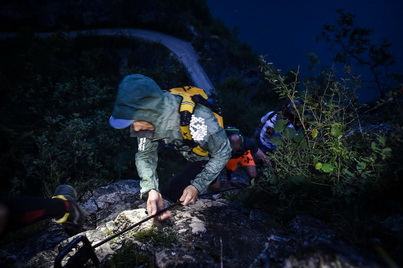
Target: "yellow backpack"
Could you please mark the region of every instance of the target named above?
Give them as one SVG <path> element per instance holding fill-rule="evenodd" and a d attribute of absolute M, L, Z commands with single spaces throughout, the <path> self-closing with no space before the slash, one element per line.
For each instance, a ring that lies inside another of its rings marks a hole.
<path fill-rule="evenodd" d="M 201 156 L 205 156 L 209 154 L 209 152 L 200 147 L 194 140 L 190 132 L 189 126 L 191 118 L 195 108 L 196 104 L 201 104 L 211 109 L 214 115 L 217 119 L 220 126 L 224 128 L 223 120 L 220 109 L 208 101 L 208 97 L 203 89 L 191 86 L 186 86 L 182 87 L 174 88 L 166 90 L 172 94 L 178 95 L 182 97 L 182 101 L 179 109 L 180 115 L 180 127 L 183 138 L 185 142 L 188 146 L 192 148 L 192 152 L 196 154 Z"/>

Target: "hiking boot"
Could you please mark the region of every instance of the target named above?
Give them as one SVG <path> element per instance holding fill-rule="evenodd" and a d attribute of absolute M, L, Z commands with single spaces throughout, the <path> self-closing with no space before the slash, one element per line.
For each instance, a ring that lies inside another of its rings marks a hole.
<path fill-rule="evenodd" d="M 84 213 L 81 209 L 76 202 L 77 198 L 77 194 L 75 190 L 72 186 L 68 185 L 59 185 L 55 191 L 53 198 L 57 198 L 67 202 L 66 203 L 67 210 L 63 217 L 59 219 L 55 219 L 55 222 L 62 223 L 65 230 L 68 235 L 72 236 L 82 231 L 82 228 L 84 220 Z"/>

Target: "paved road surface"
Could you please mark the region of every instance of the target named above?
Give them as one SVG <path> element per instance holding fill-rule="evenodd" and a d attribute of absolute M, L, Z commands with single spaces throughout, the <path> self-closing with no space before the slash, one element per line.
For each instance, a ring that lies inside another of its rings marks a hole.
<path fill-rule="evenodd" d="M 147 30 L 126 28 L 124 29 L 106 29 L 88 30 L 65 32 L 68 37 L 75 37 L 81 35 L 122 36 L 130 38 L 137 38 L 159 43 L 165 46 L 169 49 L 176 55 L 178 59 L 186 68 L 190 77 L 194 84 L 194 86 L 204 89 L 209 96 L 214 91 L 214 87 L 204 70 L 199 63 L 197 54 L 190 43 L 169 35 L 158 32 Z M 0 38 L 3 39 L 14 37 L 17 33 L 8 33 L 4 32 L 0 34 Z M 54 33 L 50 32 L 44 32 L 42 33 L 36 33 L 37 36 L 42 37 L 47 37 Z"/>

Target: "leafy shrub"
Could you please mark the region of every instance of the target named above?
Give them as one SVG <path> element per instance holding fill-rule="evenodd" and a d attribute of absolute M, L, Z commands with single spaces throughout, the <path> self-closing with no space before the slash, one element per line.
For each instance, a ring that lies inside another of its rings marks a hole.
<path fill-rule="evenodd" d="M 264 170 L 262 185 L 274 193 L 279 195 L 280 199 L 289 203 L 294 199 L 308 198 L 341 198 L 347 201 L 352 201 L 358 196 L 383 186 L 387 181 L 385 180 L 392 155 L 392 148 L 387 136 L 371 131 L 365 131 L 361 116 L 364 107 L 356 102 L 355 91 L 358 87 L 358 81 L 347 67 L 346 72 L 351 77 L 337 79 L 334 74 L 323 74 L 322 79 L 308 81 L 303 90 L 298 90 L 298 83 L 297 79 L 289 83 L 285 83 L 286 78 L 261 58 L 265 76 L 274 86 L 281 99 L 285 98 L 289 100 L 298 123 L 296 129 L 288 128 L 288 120 L 277 120 L 275 130 L 282 134 L 271 141 L 278 147 L 270 157 L 272 164 Z M 395 128 L 401 137 L 401 125 Z M 299 77 L 297 72 L 294 77 Z M 300 105 L 295 101 L 300 100 Z M 401 142 L 397 147 L 401 147 Z"/>
<path fill-rule="evenodd" d="M 93 79 L 82 79 L 80 83 L 80 94 L 75 94 L 78 84 L 69 82 L 57 84 L 53 92 L 52 103 L 58 103 L 58 107 L 54 107 L 51 114 L 44 117 L 45 129 L 36 139 L 39 153 L 28 169 L 27 178 L 39 178 L 49 196 L 58 184 L 67 183 L 75 185 L 79 184 L 81 187 L 105 184 L 121 177 L 128 167 L 117 161 L 122 152 L 134 150 L 135 142 L 130 143 L 121 135 L 117 135 L 109 125 L 107 120 L 110 115 L 110 110 L 103 109 L 101 103 L 110 103 L 114 91 L 109 87 L 100 87 Z M 81 101 L 72 100 L 80 95 Z"/>

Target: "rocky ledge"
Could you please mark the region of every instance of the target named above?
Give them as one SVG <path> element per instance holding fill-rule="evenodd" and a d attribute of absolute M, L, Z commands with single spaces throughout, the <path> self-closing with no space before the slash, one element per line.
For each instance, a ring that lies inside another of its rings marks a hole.
<path fill-rule="evenodd" d="M 102 241 L 146 218 L 145 203 L 138 198 L 140 188 L 138 181 L 128 180 L 118 182 L 85 194 L 80 201 L 87 214 L 87 218 L 84 231 L 72 237 L 67 236 L 60 225 L 52 223 L 42 232 L 26 240 L 10 244 L 0 249 L 0 267 L 53 267 L 57 255 L 75 238 L 85 236 L 89 240 L 101 265 L 105 267 L 385 267 L 387 258 L 368 249 L 360 249 L 342 240 L 336 232 L 317 219 L 302 215 L 297 215 L 285 224 L 279 224 L 270 213 L 255 209 L 245 208 L 238 202 L 234 201 L 241 190 L 228 191 L 220 197 L 200 198 L 195 204 L 185 207 L 179 205 L 171 209 L 175 216 L 159 226 L 153 226 L 149 220 L 104 243 Z M 127 248 L 132 254 L 147 256 L 142 264 L 138 256 L 137 262 L 125 257 L 120 261 L 121 265 L 114 263 L 118 255 L 122 255 Z M 63 266 L 69 258 L 68 254 L 62 261 Z"/>

